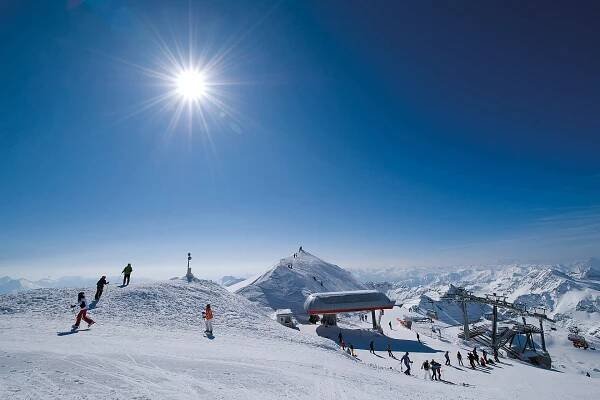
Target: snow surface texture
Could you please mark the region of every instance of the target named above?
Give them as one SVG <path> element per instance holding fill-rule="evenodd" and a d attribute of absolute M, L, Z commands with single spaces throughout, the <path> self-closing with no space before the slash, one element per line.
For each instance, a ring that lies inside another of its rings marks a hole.
<path fill-rule="evenodd" d="M 591 379 L 569 370 L 565 373 L 538 369 L 513 360 L 505 360 L 497 367 L 472 371 L 465 368 L 443 367 L 444 382 L 433 382 L 421 379 L 420 363 L 426 358 L 443 361 L 442 351 L 450 350 L 453 355 L 462 346 L 445 339 L 439 340 L 422 335 L 423 344 L 416 343 L 413 332 L 400 327 L 395 319 L 400 311 L 386 312 L 383 321 L 385 336 L 367 330 L 368 322 L 360 326 L 356 315 L 344 322 L 344 333 L 350 341 L 356 336 L 357 359 L 347 355 L 334 342 L 340 329 L 303 325 L 301 331 L 285 328 L 268 317 L 261 307 L 211 282 L 203 281 L 189 283 L 179 280 L 149 284 L 133 284 L 128 287 L 110 287 L 88 314 L 98 322 L 89 330 L 70 333 L 74 311 L 69 308 L 79 290 L 73 289 L 42 289 L 0 297 L 0 399 L 283 399 L 396 399 L 402 397 L 433 400 L 453 398 L 483 400 L 534 397 L 546 400 L 572 398 L 583 400 L 596 398 L 600 388 L 600 379 Z M 383 350 L 390 341 L 398 358 L 405 351 L 411 351 L 414 378 L 401 374 L 398 359 L 388 358 Z M 203 323 L 199 316 L 205 303 L 211 303 L 215 313 L 214 338 L 203 337 Z M 377 355 L 370 354 L 364 347 L 369 340 L 375 340 Z M 394 331 L 387 329 L 388 321 L 393 323 Z M 88 296 L 94 295 L 92 289 L 86 289 Z"/>
<path fill-rule="evenodd" d="M 331 292 L 349 290 L 360 290 L 366 288 L 352 274 L 336 265 L 328 263 L 305 251 L 299 251 L 295 259 L 293 256 L 281 259 L 279 263 L 263 274 L 229 287 L 229 289 L 251 300 L 271 309 L 290 308 L 295 315 L 302 321 L 308 318 L 303 307 L 306 297 L 312 293 L 321 292 Z"/>
<path fill-rule="evenodd" d="M 450 285 L 463 286 L 479 295 L 495 293 L 507 296 L 507 301 L 520 303 L 534 307 L 545 307 L 549 316 L 559 321 L 561 327 L 579 326 L 585 334 L 600 337 L 600 282 L 597 272 L 600 268 L 598 260 L 592 259 L 586 262 L 571 266 L 553 265 L 517 265 L 490 267 L 462 267 L 448 271 L 414 270 L 406 271 L 403 276 L 396 275 L 397 280 L 393 282 L 371 282 L 366 286 L 387 292 L 390 297 L 402 302 L 420 303 L 422 309 L 432 309 L 427 306 L 428 299 L 424 296 L 436 300 L 447 291 Z M 449 305 L 450 316 L 438 315 L 444 322 L 451 323 L 452 319 L 460 321 L 458 308 L 451 310 Z M 486 311 L 482 307 L 480 311 L 469 308 L 469 315 L 477 316 Z M 373 276 L 385 277 L 384 273 Z"/>

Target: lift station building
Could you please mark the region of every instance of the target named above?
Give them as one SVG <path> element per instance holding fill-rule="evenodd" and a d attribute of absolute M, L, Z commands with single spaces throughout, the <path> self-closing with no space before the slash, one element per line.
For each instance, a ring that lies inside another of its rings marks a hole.
<path fill-rule="evenodd" d="M 355 291 L 315 293 L 308 296 L 304 304 L 305 311 L 310 315 L 323 315 L 322 322 L 328 325 L 336 325 L 337 321 L 336 314 L 341 313 L 352 312 L 371 311 L 372 315 L 373 328 L 377 330 L 378 326 L 375 315 L 375 310 L 392 309 L 395 303 L 387 297 L 384 293 L 374 290 L 359 290 Z"/>

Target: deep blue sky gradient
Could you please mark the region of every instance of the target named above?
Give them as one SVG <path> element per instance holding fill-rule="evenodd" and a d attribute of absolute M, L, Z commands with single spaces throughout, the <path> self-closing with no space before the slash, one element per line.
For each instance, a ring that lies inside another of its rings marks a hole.
<path fill-rule="evenodd" d="M 258 272 L 302 244 L 311 252 L 347 267 L 469 264 L 507 262 L 566 262 L 600 254 L 600 31 L 598 2 L 561 3 L 535 2 L 291 2 L 97 1 L 3 2 L 0 6 L 0 271 L 26 277 L 112 273 L 129 261 L 145 276 L 168 277 L 183 271 L 186 251 L 193 252 L 195 271 L 207 277 Z M 134 114 L 142 103 L 163 89 L 136 66 L 154 68 L 161 60 L 157 36 L 170 46 L 188 46 L 189 20 L 193 25 L 194 51 L 211 55 L 230 47 L 223 76 L 238 83 L 224 89 L 237 118 L 213 115 L 209 134 L 196 123 L 191 133 L 185 123 L 168 130 L 172 111 L 157 107 Z"/>

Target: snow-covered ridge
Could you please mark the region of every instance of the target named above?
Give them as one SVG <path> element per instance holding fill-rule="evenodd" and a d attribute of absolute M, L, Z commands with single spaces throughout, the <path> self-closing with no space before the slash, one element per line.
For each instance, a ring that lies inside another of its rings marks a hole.
<path fill-rule="evenodd" d="M 172 280 L 162 282 L 135 284 L 126 287 L 108 286 L 98 304 L 92 301 L 96 288 L 89 288 L 84 290 L 90 304 L 90 314 L 98 323 L 158 329 L 162 328 L 198 331 L 202 326 L 201 312 L 206 304 L 211 304 L 219 330 L 233 334 L 262 336 L 266 333 L 275 337 L 312 344 L 321 347 L 329 344 L 324 341 L 297 334 L 275 322 L 263 308 L 238 295 L 231 293 L 217 283 L 201 280 L 189 283 L 184 280 Z M 75 303 L 79 289 L 55 288 L 42 288 L 21 293 L 0 295 L 0 315 L 28 316 L 56 319 L 64 319 L 66 329 L 72 322 L 74 311 L 70 305 Z"/>
<path fill-rule="evenodd" d="M 404 302 L 419 302 L 422 295 L 436 300 L 447 291 L 450 285 L 463 286 L 479 295 L 495 293 L 507 296 L 508 301 L 520 303 L 533 307 L 544 307 L 550 316 L 558 319 L 563 326 L 578 325 L 589 333 L 597 335 L 600 330 L 600 280 L 595 279 L 597 264 L 597 260 L 592 259 L 585 263 L 570 266 L 556 265 L 519 265 L 484 267 L 460 267 L 452 271 L 435 273 L 428 271 L 421 275 L 407 272 L 407 276 L 394 282 L 369 283 L 367 286 L 387 291 L 391 297 Z"/>
<path fill-rule="evenodd" d="M 234 285 L 236 292 L 250 300 L 272 309 L 290 308 L 294 314 L 301 317 L 305 315 L 303 305 L 307 296 L 316 292 L 327 292 L 365 289 L 364 285 L 359 282 L 351 273 L 336 265 L 326 262 L 303 250 L 297 253 L 297 257 L 292 256 L 281 259 L 278 263 L 261 275 L 238 284 Z"/>

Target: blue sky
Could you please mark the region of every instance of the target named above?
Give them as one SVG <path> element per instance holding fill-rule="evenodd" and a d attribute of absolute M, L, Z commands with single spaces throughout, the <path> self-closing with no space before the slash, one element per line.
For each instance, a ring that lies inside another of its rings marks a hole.
<path fill-rule="evenodd" d="M 301 245 L 327 260 L 349 267 L 473 264 L 508 262 L 564 262 L 600 255 L 600 56 L 597 50 L 599 5 L 583 2 L 576 8 L 533 2 L 487 2 L 483 4 L 427 2 L 302 2 L 74 1 L 11 1 L 0 4 L 0 108 L 0 273 L 28 277 L 114 273 L 129 261 L 143 276 L 170 277 L 184 272 L 186 253 L 192 251 L 195 273 L 209 278 L 260 271 Z M 195 110 L 189 128 L 187 110 L 174 126 L 175 105 L 165 102 L 145 109 L 143 104 L 166 91 L 165 83 L 150 73 L 164 66 L 169 51 L 178 56 L 178 48 L 184 58 L 189 49 L 202 60 L 214 60 L 223 107 L 204 105 L 205 127 Z"/>

